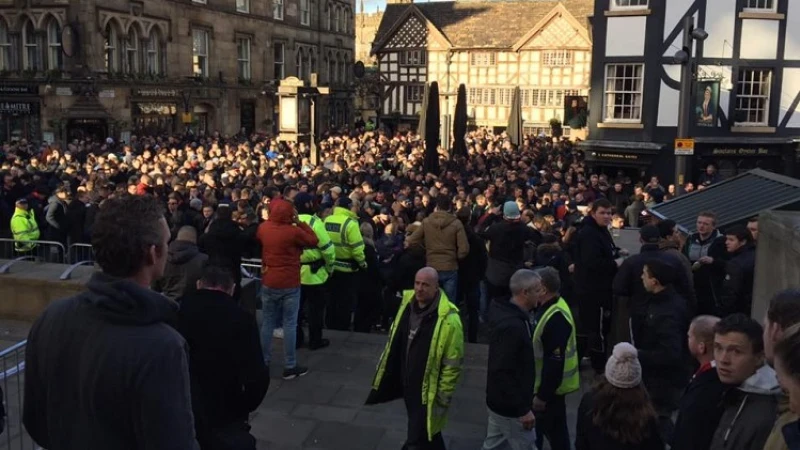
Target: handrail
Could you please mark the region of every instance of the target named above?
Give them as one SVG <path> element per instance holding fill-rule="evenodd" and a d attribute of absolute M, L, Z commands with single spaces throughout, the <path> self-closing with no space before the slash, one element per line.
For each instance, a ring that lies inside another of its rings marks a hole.
<path fill-rule="evenodd" d="M 0 372 L 0 380 L 4 380 L 20 373 L 24 371 L 25 367 L 25 361 L 23 360 L 14 366 L 4 371 Z M 0 359 L 5 358 L 6 356 L 16 352 L 23 348 L 27 346 L 27 340 L 24 340 L 0 352 Z"/>
<path fill-rule="evenodd" d="M 64 280 L 70 280 L 72 272 L 76 269 L 81 266 L 87 265 L 94 265 L 94 261 L 88 260 L 80 261 L 76 263 L 71 265 L 60 275 L 59 279 L 63 281 Z"/>
<path fill-rule="evenodd" d="M 26 255 L 20 256 L 15 258 L 0 266 L 0 274 L 4 274 L 9 273 L 11 267 L 18 262 L 23 261 L 30 260 L 35 261 L 36 259 L 35 255 Z"/>
<path fill-rule="evenodd" d="M 27 340 L 24 340 L 0 352 L 0 358 L 1 358 L 27 345 Z"/>

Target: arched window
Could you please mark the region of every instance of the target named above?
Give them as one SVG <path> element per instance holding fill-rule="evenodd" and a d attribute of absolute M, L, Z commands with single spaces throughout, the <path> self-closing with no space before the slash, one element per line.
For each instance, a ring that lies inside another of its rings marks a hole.
<path fill-rule="evenodd" d="M 347 65 L 345 56 L 342 54 L 340 57 L 339 67 L 340 73 L 339 78 L 340 82 L 344 84 L 347 83 Z"/>
<path fill-rule="evenodd" d="M 105 67 L 107 72 L 117 72 L 119 69 L 118 36 L 116 29 L 110 22 L 106 27 L 105 34 L 104 50 L 105 54 Z"/>
<path fill-rule="evenodd" d="M 338 6 L 334 6 L 334 27 L 333 31 L 338 32 L 340 31 L 340 21 L 341 11 L 339 7 Z"/>
<path fill-rule="evenodd" d="M 155 27 L 153 27 L 150 32 L 147 43 L 146 54 L 146 70 L 148 74 L 157 74 L 161 73 L 161 44 L 159 30 Z"/>
<path fill-rule="evenodd" d="M 139 35 L 135 27 L 132 26 L 129 31 L 126 39 L 125 58 L 125 69 L 127 73 L 137 73 L 139 70 Z"/>
<path fill-rule="evenodd" d="M 6 23 L 0 18 L 0 70 L 11 70 L 11 44 L 8 33 L 8 27 Z"/>
<path fill-rule="evenodd" d="M 309 64 L 308 64 L 309 78 L 310 80 L 310 74 L 313 73 L 318 73 L 316 52 L 312 49 L 309 53 Z"/>
<path fill-rule="evenodd" d="M 329 31 L 332 29 L 333 9 L 333 5 L 329 2 L 327 5 L 327 15 L 325 25 L 325 29 Z"/>
<path fill-rule="evenodd" d="M 61 30 L 59 25 L 55 18 L 51 18 L 48 22 L 47 27 L 47 61 L 49 70 L 61 70 L 62 66 L 62 53 Z"/>
<path fill-rule="evenodd" d="M 348 32 L 349 15 L 349 11 L 347 8 L 343 8 L 342 11 L 341 18 L 340 31 L 344 33 Z"/>
<path fill-rule="evenodd" d="M 29 20 L 27 20 L 23 28 L 23 69 L 35 71 L 41 69 L 40 51 L 37 37 L 33 22 Z"/>
<path fill-rule="evenodd" d="M 331 59 L 331 81 L 334 83 L 338 83 L 339 79 L 338 62 L 338 56 L 333 56 Z"/>
<path fill-rule="evenodd" d="M 304 53 L 302 47 L 298 47 L 296 51 L 296 73 L 298 78 L 304 79 Z"/>

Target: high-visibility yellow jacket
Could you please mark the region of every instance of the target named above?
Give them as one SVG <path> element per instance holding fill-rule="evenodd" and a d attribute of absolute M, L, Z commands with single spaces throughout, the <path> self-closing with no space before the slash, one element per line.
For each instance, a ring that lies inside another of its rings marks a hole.
<path fill-rule="evenodd" d="M 422 403 L 427 408 L 427 431 L 429 440 L 444 429 L 447 421 L 446 413 L 449 407 L 461 373 L 464 351 L 463 329 L 458 308 L 450 302 L 443 290 L 440 289 L 440 299 L 437 313 L 438 315 L 426 362 L 425 377 L 422 383 Z M 402 396 L 402 377 L 397 368 L 401 365 L 390 363 L 390 359 L 394 362 L 402 356 L 402 349 L 398 348 L 397 330 L 414 298 L 414 290 L 404 291 L 400 307 L 392 325 L 389 337 L 380 359 L 372 385 L 372 390 L 366 404 L 373 404 L 391 401 Z"/>
<path fill-rule="evenodd" d="M 31 250 L 36 247 L 36 243 L 22 241 L 34 241 L 39 239 L 40 233 L 33 211 L 29 210 L 25 210 L 17 207 L 11 220 L 10 227 L 15 241 L 15 250 L 19 252 L 26 252 Z"/>
<path fill-rule="evenodd" d="M 314 215 L 304 214 L 299 214 L 299 220 L 309 225 L 317 237 L 319 242 L 316 248 L 305 249 L 301 256 L 301 285 L 319 285 L 325 283 L 332 272 L 335 259 L 335 248 L 325 228 L 324 221 Z"/>
<path fill-rule="evenodd" d="M 537 323 L 532 337 L 533 341 L 535 364 L 535 378 L 534 393 L 538 394 L 541 382 L 543 366 L 545 357 L 541 338 L 547 323 L 555 314 L 562 314 L 571 326 L 571 330 L 564 356 L 564 362 L 563 375 L 561 383 L 556 390 L 556 395 L 564 395 L 579 390 L 580 386 L 579 361 L 577 352 L 576 341 L 576 330 L 575 323 L 568 305 L 563 298 L 560 298 L 546 310 Z"/>
<path fill-rule="evenodd" d="M 366 268 L 366 261 L 364 251 L 364 242 L 360 230 L 357 215 L 348 209 L 340 207 L 335 207 L 332 214 L 325 219 L 325 228 L 335 248 L 335 254 L 334 271 L 347 272 L 354 272 L 361 268 Z"/>

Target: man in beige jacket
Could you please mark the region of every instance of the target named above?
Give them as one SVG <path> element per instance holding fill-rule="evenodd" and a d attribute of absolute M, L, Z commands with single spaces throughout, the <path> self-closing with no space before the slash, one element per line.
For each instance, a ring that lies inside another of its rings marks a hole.
<path fill-rule="evenodd" d="M 451 200 L 444 196 L 439 196 L 436 201 L 436 209 L 429 217 L 423 220 L 422 226 L 406 239 L 405 243 L 406 247 L 419 243 L 423 244 L 426 250 L 426 264 L 437 270 L 439 277 L 439 283 L 450 301 L 456 302 L 459 261 L 465 258 L 469 252 L 469 244 L 465 230 L 461 222 L 450 212 L 452 205 Z"/>

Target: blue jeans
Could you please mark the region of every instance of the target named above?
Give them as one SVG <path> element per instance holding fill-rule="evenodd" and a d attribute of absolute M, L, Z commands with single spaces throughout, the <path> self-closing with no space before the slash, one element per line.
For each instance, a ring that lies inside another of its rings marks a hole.
<path fill-rule="evenodd" d="M 489 410 L 488 415 L 487 434 L 481 450 L 535 450 L 535 432 L 533 429 L 529 430 L 525 430 L 518 418 L 509 418 L 501 416 Z"/>
<path fill-rule="evenodd" d="M 458 270 L 452 271 L 438 271 L 439 283 L 441 287 L 444 291 L 450 301 L 457 304 L 458 276 Z"/>
<path fill-rule="evenodd" d="M 284 289 L 274 289 L 266 287 L 262 290 L 262 298 L 263 320 L 261 328 L 261 339 L 264 361 L 269 366 L 271 359 L 271 344 L 272 336 L 280 311 L 284 333 L 283 345 L 284 349 L 284 365 L 287 370 L 296 367 L 296 334 L 300 300 L 300 287 Z"/>

